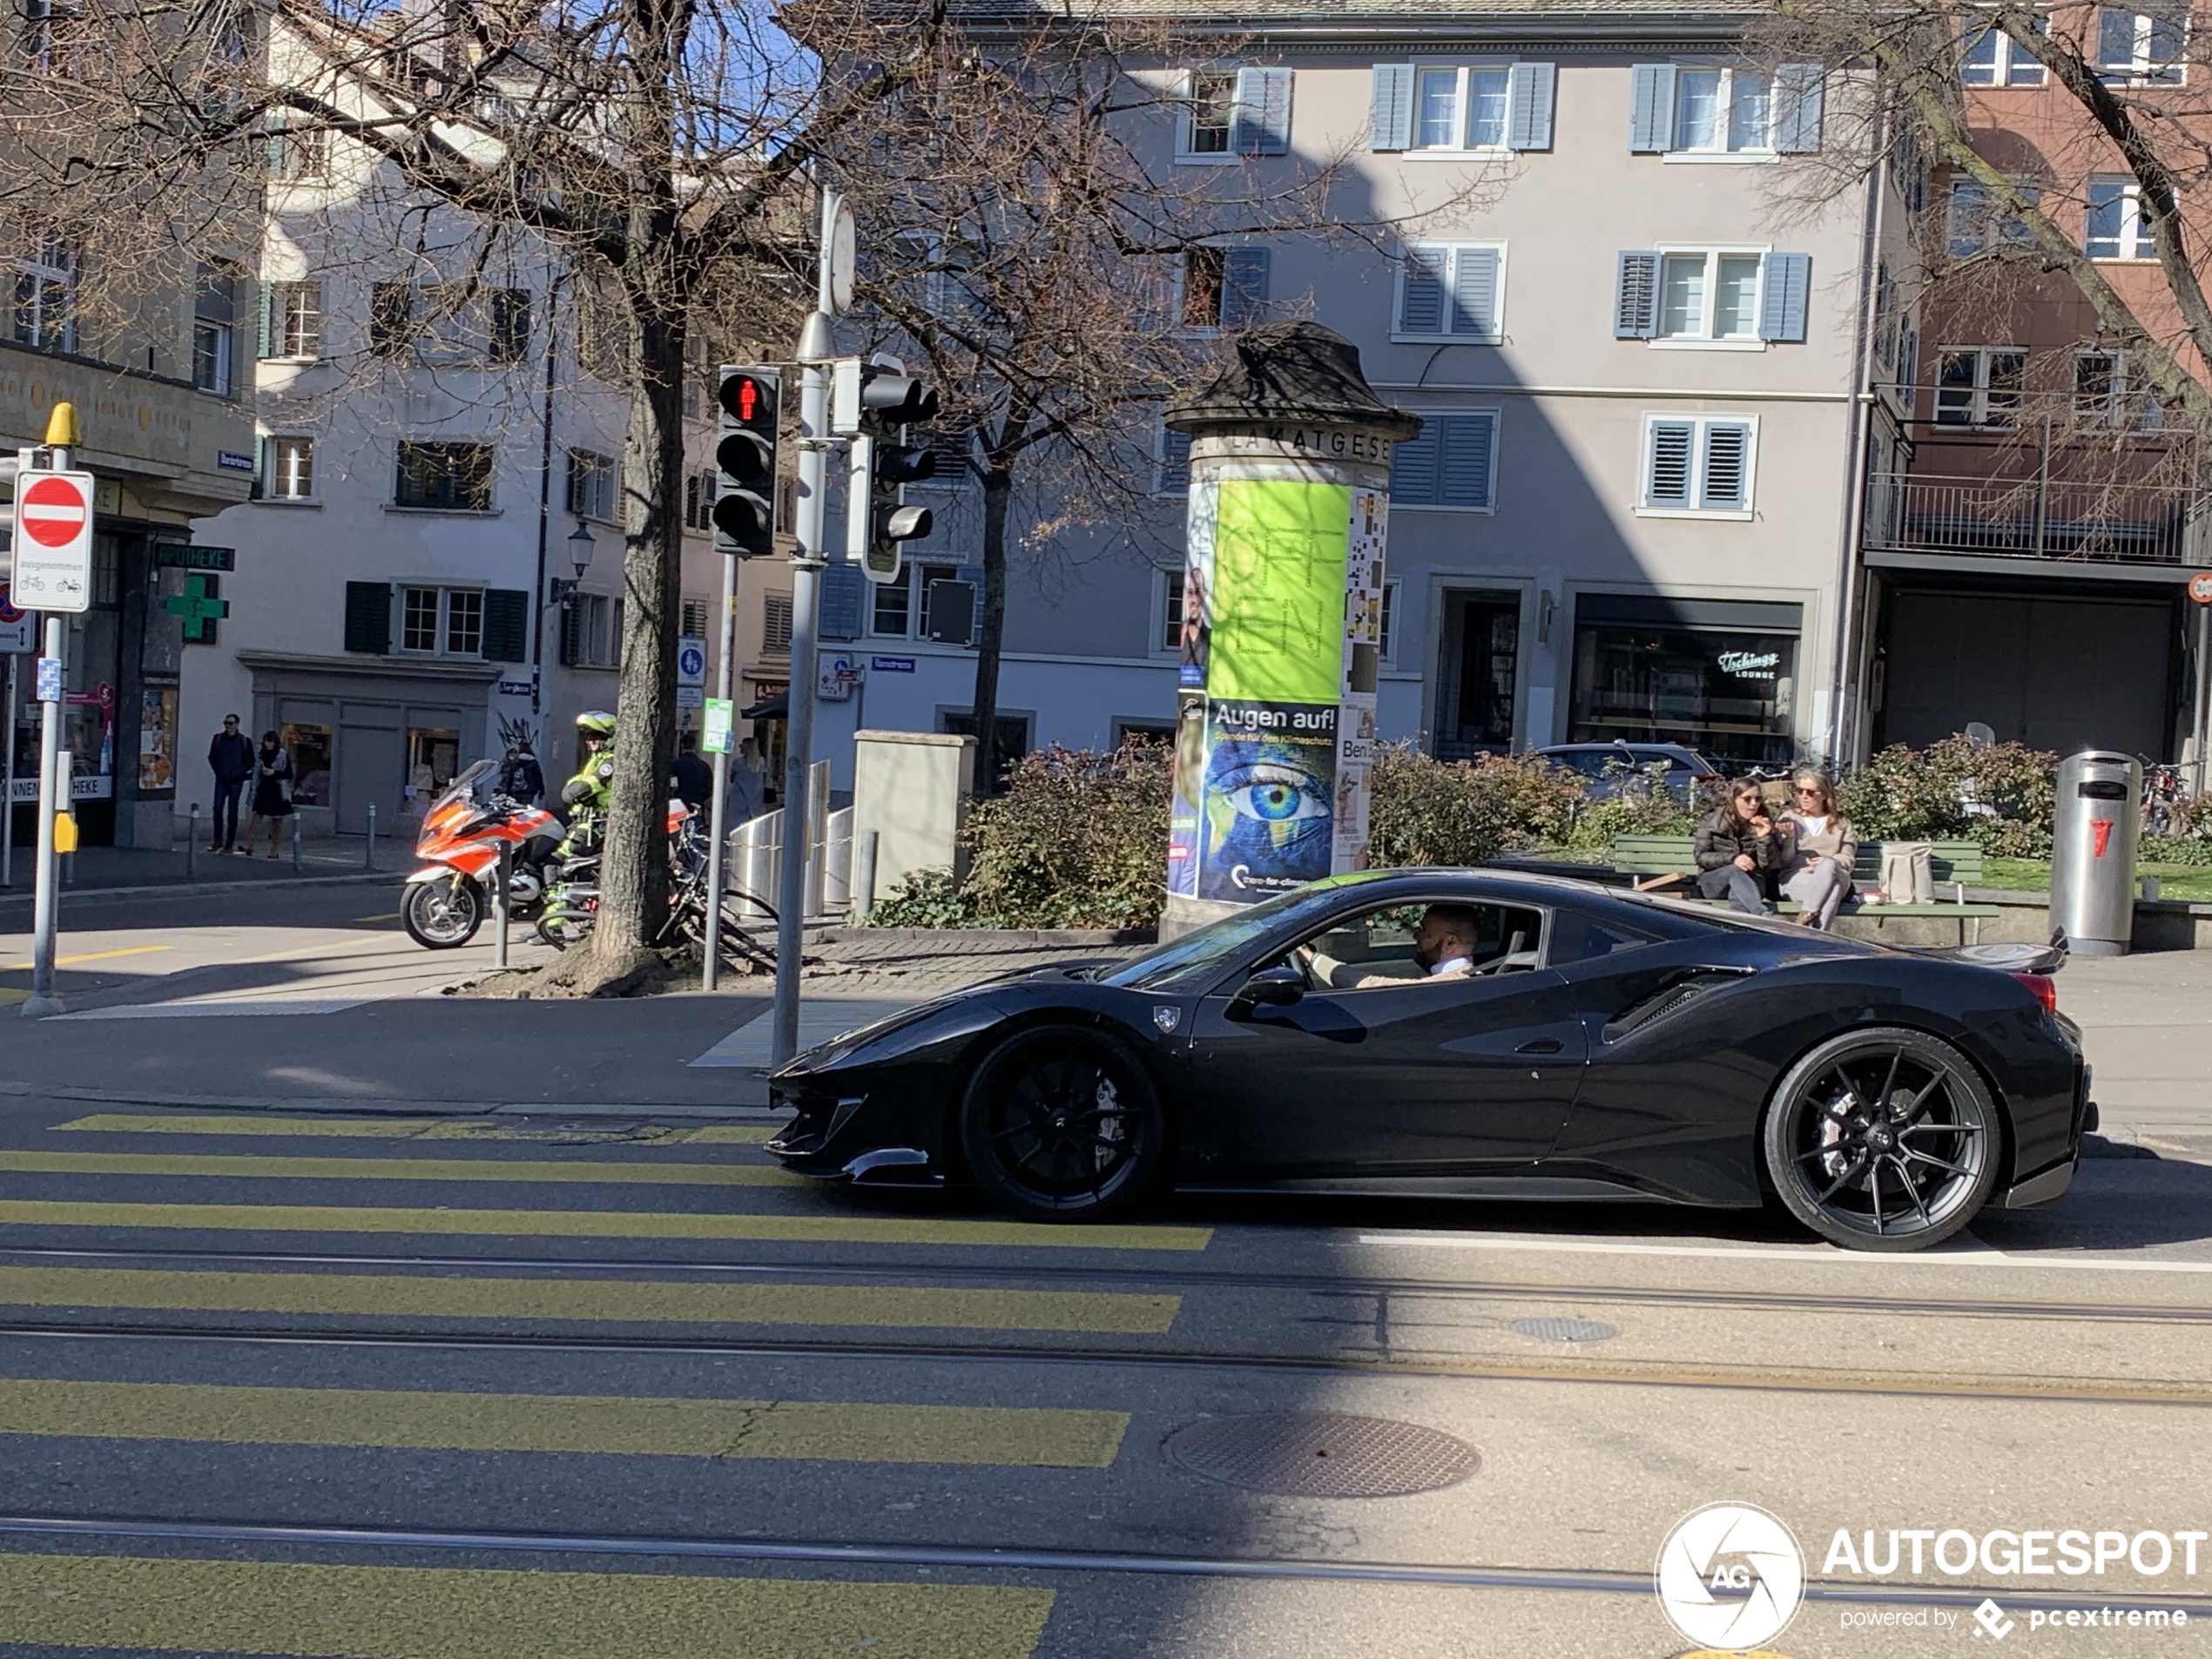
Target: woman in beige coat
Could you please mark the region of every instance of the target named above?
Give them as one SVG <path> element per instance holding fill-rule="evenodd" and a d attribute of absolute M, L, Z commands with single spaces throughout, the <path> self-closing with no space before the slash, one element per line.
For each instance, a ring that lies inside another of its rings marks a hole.
<path fill-rule="evenodd" d="M 1797 919 L 1802 925 L 1825 930 L 1831 927 L 1842 900 L 1851 893 L 1858 840 L 1848 819 L 1836 809 L 1832 786 L 1824 773 L 1808 768 L 1793 774 L 1791 803 L 1777 825 L 1787 837 L 1778 882 L 1783 894 L 1802 906 Z"/>

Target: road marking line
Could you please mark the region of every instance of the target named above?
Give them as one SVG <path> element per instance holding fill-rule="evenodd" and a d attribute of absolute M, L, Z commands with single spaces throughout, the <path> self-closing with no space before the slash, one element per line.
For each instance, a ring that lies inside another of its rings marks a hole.
<path fill-rule="evenodd" d="M 1057 1332 L 1103 1334 L 1164 1334 L 1173 1324 L 1182 1298 L 1173 1294 L 822 1285 L 705 1285 L 664 1280 L 212 1271 L 0 1266 L 0 1305 L 539 1322 L 793 1325 Z"/>
<path fill-rule="evenodd" d="M 778 1659 L 1028 1659 L 1042 1635 L 1055 1598 L 1051 1590 L 974 1585 L 883 1583 L 679 1575 L 337 1566 L 309 1563 L 0 1554 L 0 1624 L 12 1643 L 78 1649 L 345 1656 L 351 1659 L 697 1659 L 704 1653 L 775 1655 Z"/>
<path fill-rule="evenodd" d="M 31 994 L 28 989 L 0 988 L 0 1007 L 16 1006 L 28 1001 Z"/>
<path fill-rule="evenodd" d="M 359 917 L 351 920 L 355 922 L 371 922 L 400 919 L 402 912 L 392 912 Z"/>
<path fill-rule="evenodd" d="M 266 1015 L 300 1015 L 334 1013 L 403 995 L 397 991 L 374 996 L 243 1000 L 223 1001 L 177 1001 L 143 1004 L 132 1004 L 62 1014 L 52 1018 L 63 1021 L 98 1021 Z"/>
<path fill-rule="evenodd" d="M 625 1184 L 812 1186 L 811 1181 L 769 1163 L 690 1163 L 497 1158 L 320 1157 L 271 1156 L 64 1152 L 0 1149 L 0 1173 L 205 1178 L 246 1178 Z"/>
<path fill-rule="evenodd" d="M 111 949 L 104 951 L 57 957 L 55 966 L 68 966 L 135 955 L 170 951 L 176 947 L 163 944 Z M 0 972 L 30 971 L 34 966 L 30 961 L 0 966 Z"/>
<path fill-rule="evenodd" d="M 788 1214 L 450 1209 L 337 1206 L 103 1203 L 0 1199 L 0 1225 L 266 1232 L 411 1233 L 437 1236 L 548 1237 L 1040 1247 L 1078 1249 L 1197 1251 L 1206 1249 L 1213 1230 L 1206 1227 L 1036 1224 L 1006 1221 L 904 1219 Z"/>
<path fill-rule="evenodd" d="M 1095 1468 L 1111 1466 L 1130 1419 L 1113 1411 L 817 1401 L 490 1393 L 0 1379 L 0 1434 L 249 1445 Z"/>
<path fill-rule="evenodd" d="M 2212 1262 L 2146 1260 L 2103 1261 L 2030 1255 L 1984 1249 L 1948 1249 L 1939 1246 L 1926 1251 L 1867 1254 L 1816 1244 L 1794 1249 L 1748 1246 L 1699 1246 L 1514 1238 L 1384 1234 L 1361 1234 L 1357 1243 L 1379 1246 L 1716 1259 L 1768 1260 L 1852 1266 L 1907 1264 L 2202 1274 L 2212 1273 Z"/>
<path fill-rule="evenodd" d="M 279 1137 L 442 1140 L 546 1143 L 573 1135 L 594 1144 L 663 1146 L 679 1144 L 762 1144 L 778 1132 L 772 1124 L 713 1124 L 691 1128 L 651 1123 L 636 1137 L 610 1135 L 604 1142 L 595 1139 L 590 1128 L 539 1128 L 450 1118 L 390 1118 L 355 1119 L 275 1115 L 157 1114 L 94 1114 L 53 1126 L 53 1132 L 142 1133 Z"/>

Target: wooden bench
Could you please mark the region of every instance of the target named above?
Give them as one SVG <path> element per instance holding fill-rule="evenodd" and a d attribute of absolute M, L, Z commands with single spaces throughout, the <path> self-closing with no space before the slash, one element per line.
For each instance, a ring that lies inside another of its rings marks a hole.
<path fill-rule="evenodd" d="M 1978 843 L 1967 841 L 1932 842 L 1931 868 L 1938 887 L 1952 887 L 1954 897 L 1929 904 L 1896 903 L 1877 906 L 1861 904 L 1855 894 L 1845 898 L 1841 912 L 1878 918 L 1926 917 L 1971 923 L 1973 942 L 1979 942 L 1981 921 L 2001 914 L 1996 906 L 1966 903 L 1965 888 L 1983 884 L 1985 854 Z M 1635 878 L 1639 887 L 1664 886 L 1668 878 L 1687 881 L 1696 874 L 1693 837 L 1676 835 L 1629 835 L 1615 838 L 1611 847 L 1615 871 Z M 1884 843 L 1864 840 L 1858 844 L 1853 874 L 1855 887 L 1879 885 L 1881 880 Z M 1802 907 L 1786 899 L 1777 907 L 1781 914 L 1796 914 Z M 1692 900 L 1696 902 L 1725 904 L 1725 900 Z"/>

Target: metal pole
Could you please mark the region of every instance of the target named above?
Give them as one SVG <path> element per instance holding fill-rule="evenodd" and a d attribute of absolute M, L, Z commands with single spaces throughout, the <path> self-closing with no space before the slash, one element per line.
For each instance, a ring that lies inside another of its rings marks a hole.
<path fill-rule="evenodd" d="M 723 896 L 726 887 L 727 794 L 731 759 L 727 747 L 716 752 L 712 758 L 713 782 L 711 806 L 708 882 L 709 907 L 705 921 L 702 988 L 710 992 L 718 989 Z M 722 608 L 716 696 L 734 709 L 733 687 L 738 558 L 734 554 L 724 556 Z M 725 744 L 734 740 L 733 727 L 725 734 Z"/>
<path fill-rule="evenodd" d="M 365 870 L 374 871 L 374 848 L 377 812 L 376 803 L 372 800 L 367 806 L 367 832 L 365 854 Z"/>
<path fill-rule="evenodd" d="M 292 835 L 292 861 L 296 873 L 302 873 L 302 826 L 301 819 L 295 808 L 293 814 L 293 828 Z"/>
<path fill-rule="evenodd" d="M 509 967 L 509 884 L 511 878 L 511 847 L 503 842 L 500 846 L 495 874 L 496 883 L 494 903 L 497 929 L 494 967 L 503 971 Z"/>
<path fill-rule="evenodd" d="M 62 1011 L 62 1002 L 54 991 L 57 864 L 55 840 L 57 804 L 56 794 L 65 684 L 54 685 L 51 699 L 43 698 L 37 853 L 35 876 L 32 995 L 21 1006 L 24 1017 L 42 1017 Z M 65 620 L 57 614 L 45 618 L 45 657 L 54 660 L 60 678 L 66 636 Z"/>
<path fill-rule="evenodd" d="M 64 749 L 58 752 L 56 772 L 57 807 L 57 814 L 69 813 L 73 817 L 73 751 Z M 77 853 L 73 846 L 70 851 L 59 853 L 58 857 L 62 884 L 74 886 Z"/>
<path fill-rule="evenodd" d="M 3 772 L 4 784 L 0 786 L 0 800 L 5 800 L 4 809 L 0 809 L 0 890 L 12 890 L 14 760 L 17 731 L 18 656 L 11 651 L 7 657 L 4 736 L 0 736 L 0 747 L 4 747 L 4 755 L 0 757 L 0 772 Z"/>
<path fill-rule="evenodd" d="M 776 905 L 779 912 L 777 964 L 771 1064 L 780 1065 L 798 1052 L 799 980 L 808 841 L 807 812 L 817 644 L 819 573 L 825 556 L 830 360 L 834 350 L 831 314 L 830 247 L 840 199 L 835 192 L 823 191 L 817 307 L 802 334 L 798 543 L 793 557 L 793 602 L 783 809 L 784 821 Z"/>
<path fill-rule="evenodd" d="M 195 861 L 199 811 L 199 805 L 195 801 L 190 804 L 188 818 L 188 838 L 185 850 L 185 873 L 188 881 L 193 878 L 195 871 Z"/>
<path fill-rule="evenodd" d="M 864 924 L 868 921 L 873 906 L 880 844 L 880 832 L 871 829 L 862 833 L 855 847 L 851 899 L 856 921 Z"/>
<path fill-rule="evenodd" d="M 2195 793 L 2203 794 L 2207 788 L 2209 773 L 2207 747 L 2212 744 L 2212 604 L 2198 604 L 2195 733 L 2196 741 Z"/>

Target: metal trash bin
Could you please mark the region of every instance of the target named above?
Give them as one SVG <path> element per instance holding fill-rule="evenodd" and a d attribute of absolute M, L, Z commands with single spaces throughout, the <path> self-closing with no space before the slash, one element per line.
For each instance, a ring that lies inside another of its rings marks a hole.
<path fill-rule="evenodd" d="M 2125 954 L 2130 949 L 2135 900 L 2135 873 L 2142 778 L 2141 763 L 2128 755 L 2087 750 L 2064 759 L 2058 769 L 2051 892 L 2053 938 L 2077 954 L 2106 956 Z"/>

